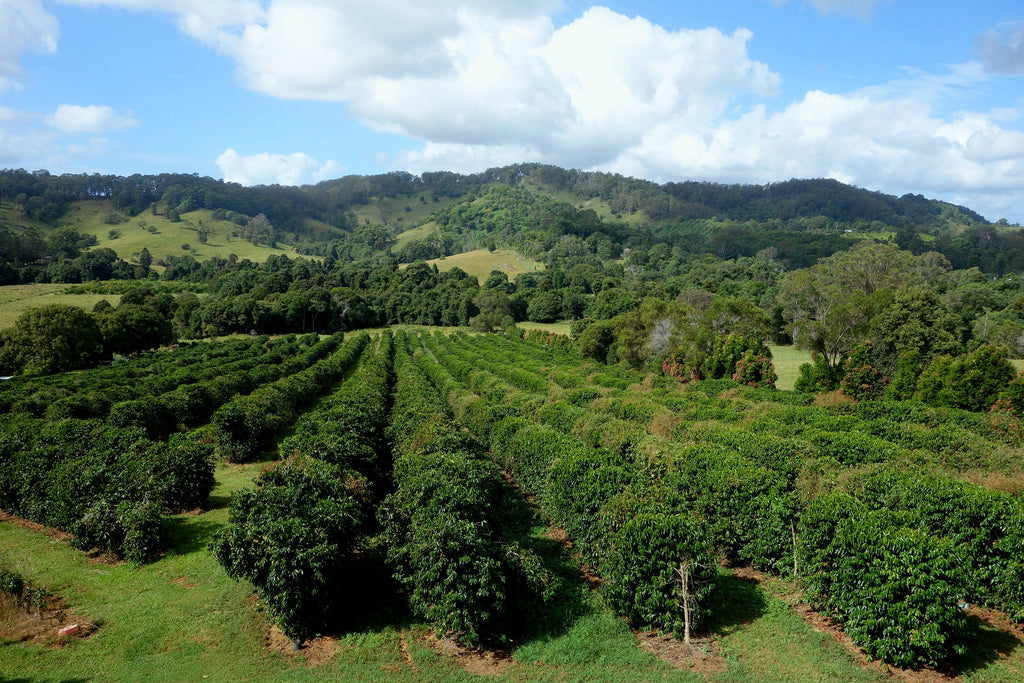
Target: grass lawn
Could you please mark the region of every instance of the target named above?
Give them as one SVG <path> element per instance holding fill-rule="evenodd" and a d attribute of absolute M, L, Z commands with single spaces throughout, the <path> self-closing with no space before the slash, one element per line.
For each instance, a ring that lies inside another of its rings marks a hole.
<path fill-rule="evenodd" d="M 772 353 L 773 362 L 778 378 L 776 384 L 778 389 L 792 390 L 796 380 L 799 376 L 799 369 L 800 365 L 811 362 L 811 354 L 806 351 L 797 349 L 791 346 L 784 346 L 768 345 Z"/>
<path fill-rule="evenodd" d="M 105 299 L 116 307 L 120 301 L 120 295 L 112 294 L 67 294 L 63 291 L 71 285 L 63 284 L 28 284 L 26 285 L 12 285 L 0 286 L 0 328 L 11 327 L 19 315 L 27 309 L 54 303 L 66 304 L 79 307 L 89 311 L 101 300 Z"/>

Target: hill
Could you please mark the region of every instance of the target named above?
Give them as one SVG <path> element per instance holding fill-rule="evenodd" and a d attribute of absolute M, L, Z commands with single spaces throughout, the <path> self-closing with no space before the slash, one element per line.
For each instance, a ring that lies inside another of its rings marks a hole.
<path fill-rule="evenodd" d="M 916 254 L 937 250 L 958 270 L 973 267 L 995 275 L 1024 270 L 1024 239 L 1016 225 L 992 224 L 971 209 L 914 195 L 895 196 L 861 189 L 828 179 L 805 179 L 758 185 L 732 185 L 689 181 L 660 184 L 614 174 L 569 170 L 537 164 L 518 164 L 467 175 L 443 172 L 412 175 L 401 171 L 373 176 L 348 176 L 305 187 L 243 186 L 196 175 L 166 174 L 150 176 L 51 175 L 43 171 L 0 170 L 0 263 L 17 270 L 33 263 L 42 269 L 87 247 L 108 247 L 124 260 L 146 247 L 156 259 L 188 255 L 200 260 L 230 255 L 261 261 L 280 253 L 316 255 L 347 261 L 393 257 L 400 262 L 437 259 L 483 248 L 507 248 L 552 267 L 586 249 L 604 263 L 630 253 L 637 266 L 647 266 L 644 254 L 669 252 L 732 259 L 773 249 L 772 256 L 789 268 L 806 267 L 862 238 L 889 240 Z M 0 282 L 24 282 L 26 277 L 5 272 Z M 62 228 L 75 228 L 78 238 L 58 231 Z"/>

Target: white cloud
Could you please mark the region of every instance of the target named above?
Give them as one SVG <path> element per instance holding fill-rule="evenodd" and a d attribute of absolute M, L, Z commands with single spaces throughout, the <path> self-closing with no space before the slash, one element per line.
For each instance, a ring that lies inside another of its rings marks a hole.
<path fill-rule="evenodd" d="M 0 0 L 0 92 L 11 85 L 10 77 L 16 78 L 22 76 L 21 53 L 30 50 L 44 52 L 52 52 L 56 50 L 59 30 L 56 18 L 47 11 L 40 0 Z"/>
<path fill-rule="evenodd" d="M 270 184 L 297 185 L 320 181 L 337 175 L 342 168 L 334 161 L 328 161 L 322 164 L 304 153 L 294 153 L 289 155 L 264 153 L 246 156 L 239 155 L 234 149 L 228 149 L 215 160 L 222 172 L 225 181 L 238 183 L 244 185 L 266 185 Z"/>
<path fill-rule="evenodd" d="M 1005 23 L 987 30 L 975 38 L 975 47 L 985 66 L 989 71 L 997 74 L 1012 75 L 1024 74 L 1024 22 L 1018 21 Z"/>
<path fill-rule="evenodd" d="M 46 123 L 59 131 L 70 134 L 85 133 L 97 133 L 106 131 L 119 130 L 138 125 L 137 121 L 132 113 L 119 114 L 108 105 L 80 105 L 60 104 L 53 115 L 46 119 Z"/>
<path fill-rule="evenodd" d="M 417 171 L 445 168 L 469 172 L 516 161 L 541 161 L 572 167 L 616 171 L 657 180 L 688 178 L 744 182 L 828 176 L 874 189 L 956 196 L 984 213 L 1009 205 L 1014 189 L 1024 185 L 1024 136 L 1021 109 L 946 114 L 990 86 L 994 74 L 1024 73 L 1024 24 L 1004 24 L 980 35 L 975 42 L 980 58 L 936 74 L 909 70 L 905 77 L 850 93 L 807 92 L 799 101 L 773 104 L 770 99 L 779 89 L 781 77 L 747 53 L 752 34 L 744 28 L 727 34 L 715 28 L 672 30 L 595 5 L 564 27 L 552 23 L 561 0 L 381 0 L 201 0 L 59 0 L 64 2 L 170 12 L 184 31 L 235 60 L 240 80 L 250 89 L 274 97 L 344 103 L 348 113 L 375 130 L 405 135 L 422 143 L 390 160 L 397 167 Z M 336 167 L 303 154 L 242 156 L 229 149 L 217 160 L 226 178 L 244 183 L 297 183 L 317 180 Z M 866 17 L 881 0 L 809 0 L 820 12 Z"/>

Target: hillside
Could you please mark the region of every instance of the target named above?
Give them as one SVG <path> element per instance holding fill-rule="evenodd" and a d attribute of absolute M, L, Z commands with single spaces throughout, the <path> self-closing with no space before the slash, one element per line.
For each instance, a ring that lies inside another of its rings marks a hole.
<path fill-rule="evenodd" d="M 195 175 L 165 174 L 154 176 L 52 176 L 44 172 L 0 171 L 0 263 L 56 260 L 53 247 L 39 237 L 60 226 L 73 226 L 126 259 L 145 245 L 155 257 L 190 254 L 199 260 L 231 253 L 256 260 L 288 251 L 352 260 L 390 255 L 402 262 L 434 259 L 483 248 L 508 247 L 529 258 L 552 263 L 549 253 L 568 237 L 587 241 L 605 259 L 664 245 L 690 254 L 734 258 L 772 247 L 788 267 L 803 267 L 849 246 L 851 236 L 889 239 L 917 254 L 931 249 L 944 254 L 955 268 L 977 267 L 994 275 L 1024 269 L 1022 238 L 1016 226 L 992 225 L 971 209 L 914 195 L 892 196 L 822 179 L 792 180 L 764 185 L 729 185 L 690 181 L 660 184 L 613 174 L 568 170 L 536 164 L 520 164 L 468 175 L 444 172 L 415 175 L 397 172 L 374 176 L 348 176 L 306 187 L 245 187 Z M 111 229 L 121 230 L 121 237 L 109 239 Z"/>

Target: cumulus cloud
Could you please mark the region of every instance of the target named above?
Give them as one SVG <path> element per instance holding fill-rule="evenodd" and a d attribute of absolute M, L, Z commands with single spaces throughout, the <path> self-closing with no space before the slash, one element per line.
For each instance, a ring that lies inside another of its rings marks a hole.
<path fill-rule="evenodd" d="M 56 18 L 47 11 L 40 0 L 3 0 L 0 4 L 0 91 L 11 85 L 10 78 L 22 77 L 22 69 L 20 59 L 23 52 L 30 50 L 44 52 L 52 52 L 56 50 L 59 30 Z"/>
<path fill-rule="evenodd" d="M 985 67 L 992 73 L 1006 75 L 1015 75 L 1024 74 L 1024 22 L 1018 21 L 1003 24 L 987 30 L 975 38 L 975 47 Z"/>
<path fill-rule="evenodd" d="M 415 171 L 443 169 L 470 171 L 517 161 L 540 161 L 572 167 L 615 171 L 658 180 L 689 178 L 743 182 L 827 176 L 875 189 L 955 195 L 983 211 L 1000 206 L 1024 181 L 1024 153 L 1020 111 L 940 113 L 995 75 L 1024 73 L 1024 24 L 999 25 L 976 38 L 979 61 L 954 66 L 944 73 L 909 72 L 901 79 L 851 93 L 808 92 L 796 102 L 773 103 L 782 78 L 747 52 L 752 35 L 746 28 L 727 33 L 714 28 L 673 30 L 596 5 L 566 25 L 556 26 L 552 18 L 562 7 L 560 0 L 389 0 L 368 4 L 363 0 L 174 0 L 60 0 L 173 13 L 183 30 L 231 58 L 247 88 L 274 97 L 344 103 L 348 113 L 375 130 L 405 135 L 421 142 L 390 161 L 397 167 Z M 217 160 L 226 178 L 247 184 L 315 182 L 332 167 L 303 154 L 242 156 L 229 149 Z M 809 0 L 820 12 L 867 16 L 880 0 Z"/>
<path fill-rule="evenodd" d="M 119 130 L 138 125 L 137 121 L 132 113 L 119 114 L 108 105 L 80 105 L 60 104 L 53 115 L 47 118 L 47 124 L 60 131 L 68 134 L 91 133 Z"/>
<path fill-rule="evenodd" d="M 227 149 L 216 161 L 222 172 L 225 181 L 238 183 L 244 185 L 266 185 L 270 184 L 291 185 L 298 185 L 316 182 L 335 176 L 340 172 L 340 166 L 334 161 L 328 161 L 322 164 L 305 153 L 294 153 L 289 155 L 265 153 L 245 156 L 240 155 L 233 149 Z"/>

